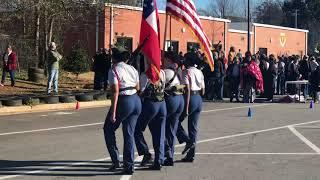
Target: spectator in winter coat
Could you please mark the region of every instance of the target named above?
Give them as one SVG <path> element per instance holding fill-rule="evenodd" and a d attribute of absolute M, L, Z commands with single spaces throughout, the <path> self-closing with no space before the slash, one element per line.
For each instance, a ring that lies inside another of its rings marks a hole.
<path fill-rule="evenodd" d="M 319 89 L 320 81 L 320 68 L 318 65 L 316 69 L 316 70 L 311 73 L 309 82 L 310 84 L 311 92 L 314 102 L 318 102 L 319 101 L 318 96 L 318 92 L 320 88 Z"/>
<path fill-rule="evenodd" d="M 57 51 L 57 47 L 55 43 L 53 42 L 52 41 L 50 45 L 50 49 L 48 52 L 48 71 L 49 71 L 47 87 L 47 93 L 50 94 L 51 92 L 51 87 L 53 82 L 54 89 L 54 93 L 57 94 L 58 94 L 58 86 L 59 68 L 59 62 L 62 58 L 62 55 Z"/>
<path fill-rule="evenodd" d="M 279 62 L 277 63 L 278 65 L 278 70 L 277 87 L 277 92 L 280 96 L 281 95 L 285 94 L 285 63 L 283 58 L 281 57 L 279 57 Z"/>
<path fill-rule="evenodd" d="M 230 102 L 234 101 L 233 100 L 234 97 L 238 103 L 239 102 L 240 102 L 239 98 L 239 94 L 240 76 L 240 62 L 239 58 L 235 57 L 234 58 L 232 61 L 233 63 L 228 66 L 227 72 L 227 76 L 229 80 L 230 84 Z"/>
<path fill-rule="evenodd" d="M 11 45 L 8 45 L 6 51 L 3 55 L 3 64 L 2 79 L 0 85 L 0 86 L 4 86 L 5 81 L 7 73 L 11 74 L 10 75 L 11 82 L 11 86 L 14 87 L 15 85 L 15 71 L 17 67 L 17 59 L 16 54 L 17 53 L 13 52 L 12 47 Z"/>
<path fill-rule="evenodd" d="M 295 57 L 297 56 L 293 57 L 292 56 L 293 60 L 292 63 L 289 64 L 288 71 L 288 80 L 291 81 L 295 81 L 299 80 L 302 76 L 300 74 L 298 68 L 299 70 L 299 57 Z M 291 84 L 288 85 L 288 90 L 289 94 L 293 95 L 296 94 L 296 86 Z"/>
<path fill-rule="evenodd" d="M 310 69 L 310 71 L 311 73 L 315 71 L 319 65 L 314 56 L 313 55 L 310 59 L 309 63 Z"/>
<path fill-rule="evenodd" d="M 266 72 L 266 80 L 265 78 L 266 83 L 265 90 L 265 95 L 267 99 L 267 101 L 271 101 L 273 100 L 273 96 L 275 91 L 276 82 L 277 72 L 276 64 L 276 60 L 274 56 L 275 55 L 270 55 L 269 58 L 269 67 Z"/>

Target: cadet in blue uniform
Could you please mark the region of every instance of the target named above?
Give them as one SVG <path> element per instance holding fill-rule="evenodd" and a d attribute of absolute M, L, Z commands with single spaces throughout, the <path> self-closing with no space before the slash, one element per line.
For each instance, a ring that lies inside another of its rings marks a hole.
<path fill-rule="evenodd" d="M 178 71 L 178 56 L 171 52 L 166 53 L 166 69 L 164 69 L 165 73 L 166 81 L 165 94 L 165 98 L 167 110 L 166 125 L 166 142 L 165 140 L 166 159 L 163 166 L 174 166 L 174 152 L 175 140 L 179 121 L 179 117 L 180 117 L 183 111 L 184 107 L 183 90 L 184 86 L 180 84 L 181 75 Z"/>
<path fill-rule="evenodd" d="M 143 103 L 142 108 L 142 112 L 138 120 L 137 126 L 135 130 L 135 141 L 139 156 L 144 155 L 143 159 L 140 166 L 144 166 L 151 161 L 152 158 L 147 144 L 144 138 L 143 133 L 148 125 L 152 135 L 152 139 L 155 156 L 153 165 L 150 169 L 157 170 L 161 170 L 164 161 L 164 157 L 165 125 L 165 121 L 167 113 L 166 109 L 166 105 L 164 100 L 164 96 L 165 78 L 164 71 L 160 71 L 160 79 L 157 84 L 153 84 L 147 79 L 145 75 L 141 77 L 141 82 L 147 82 L 141 84 L 142 90 Z"/>
<path fill-rule="evenodd" d="M 122 122 L 122 126 L 124 141 L 123 164 L 124 174 L 132 174 L 134 171 L 134 132 L 137 120 L 141 112 L 141 102 L 139 97 L 136 92 L 139 91 L 139 76 L 137 71 L 131 66 L 126 63 L 129 58 L 129 53 L 125 50 L 121 48 L 112 48 L 112 59 L 114 64 L 112 68 L 109 72 L 109 82 L 113 93 L 112 100 L 112 104 L 105 121 L 104 128 L 105 141 L 113 164 L 109 170 L 114 170 L 120 167 L 119 158 L 119 152 L 116 143 L 115 132 L 119 127 Z"/>
<path fill-rule="evenodd" d="M 205 91 L 204 77 L 202 72 L 196 68 L 197 62 L 198 64 L 196 54 L 192 53 L 185 57 L 185 63 L 186 69 L 183 74 L 183 80 L 182 84 L 186 85 L 185 92 L 185 107 L 183 115 L 181 117 L 178 128 L 177 135 L 178 141 L 181 143 L 186 143 L 185 149 L 183 150 L 182 154 L 188 152 L 186 156 L 181 160 L 184 162 L 193 162 L 195 154 L 196 143 L 198 131 L 198 123 L 200 115 L 202 108 L 202 100 L 201 95 L 203 95 Z M 181 123 L 185 117 L 188 117 L 188 136 L 186 133 Z"/>

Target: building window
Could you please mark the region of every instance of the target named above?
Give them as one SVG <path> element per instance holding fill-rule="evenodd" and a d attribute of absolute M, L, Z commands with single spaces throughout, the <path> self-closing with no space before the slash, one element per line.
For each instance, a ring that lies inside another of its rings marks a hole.
<path fill-rule="evenodd" d="M 187 42 L 187 51 L 191 51 L 189 50 L 194 49 L 199 50 L 200 48 L 200 44 L 195 42 Z"/>
<path fill-rule="evenodd" d="M 166 40 L 165 46 L 165 50 L 168 50 L 169 47 L 171 47 L 173 52 L 178 53 L 179 53 L 179 41 L 171 41 L 170 43 L 170 40 Z"/>
<path fill-rule="evenodd" d="M 132 47 L 133 49 L 133 38 L 129 37 L 117 37 L 117 39 L 116 46 L 120 46 L 123 47 L 129 51 L 131 52 L 133 51 Z"/>
<path fill-rule="evenodd" d="M 267 56 L 268 54 L 268 49 L 266 48 L 259 48 L 260 55 L 262 55 L 263 54 Z"/>

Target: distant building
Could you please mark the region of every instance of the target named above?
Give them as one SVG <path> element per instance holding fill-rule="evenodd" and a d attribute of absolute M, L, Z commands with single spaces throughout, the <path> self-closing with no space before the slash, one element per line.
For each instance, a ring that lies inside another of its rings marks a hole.
<path fill-rule="evenodd" d="M 137 46 L 139 42 L 140 29 L 142 12 L 143 8 L 119 5 L 111 5 L 106 4 L 104 12 L 97 23 L 94 16 L 88 18 L 89 24 L 78 24 L 66 32 L 64 41 L 65 45 L 65 52 L 71 49 L 72 44 L 77 40 L 85 41 L 88 47 L 90 53 L 92 56 L 97 48 L 106 48 L 117 43 L 125 46 L 130 50 L 134 50 Z M 289 55 L 294 54 L 303 55 L 307 53 L 308 32 L 310 31 L 305 30 L 253 23 L 250 30 L 251 34 L 251 51 L 255 52 L 259 51 L 267 54 L 284 55 Z M 227 19 L 201 16 L 200 19 L 206 33 L 212 44 L 221 44 L 223 50 L 227 53 L 232 45 L 236 50 L 241 49 L 244 53 L 247 49 L 247 24 L 242 22 L 233 23 Z M 161 32 L 161 48 L 165 49 L 171 44 L 175 52 L 187 52 L 189 47 L 196 47 L 199 45 L 191 32 L 189 31 L 187 26 L 173 18 L 171 20 L 171 32 L 170 29 L 170 22 L 168 25 L 165 44 L 164 42 L 164 32 L 166 15 L 164 11 L 159 11 Z"/>

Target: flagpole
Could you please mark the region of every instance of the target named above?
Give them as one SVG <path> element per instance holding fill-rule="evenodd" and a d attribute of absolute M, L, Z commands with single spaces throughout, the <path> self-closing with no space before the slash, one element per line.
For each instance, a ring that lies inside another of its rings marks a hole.
<path fill-rule="evenodd" d="M 168 20 L 168 14 L 166 14 L 165 26 L 164 33 L 164 38 L 163 47 L 163 51 L 166 51 L 166 47 L 165 49 L 166 43 L 167 30 Z"/>
<path fill-rule="evenodd" d="M 173 50 L 172 47 L 172 19 L 171 15 L 169 15 L 170 17 L 170 49 Z"/>

